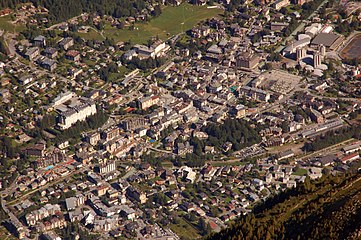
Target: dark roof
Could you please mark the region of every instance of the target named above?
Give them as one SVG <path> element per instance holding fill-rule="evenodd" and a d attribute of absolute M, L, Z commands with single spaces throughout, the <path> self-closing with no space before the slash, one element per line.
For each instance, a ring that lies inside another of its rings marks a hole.
<path fill-rule="evenodd" d="M 329 47 L 340 37 L 336 34 L 332 33 L 320 33 L 312 40 L 311 44 L 316 45 L 320 45 L 322 44 L 327 47 Z"/>
<path fill-rule="evenodd" d="M 323 165 L 329 164 L 334 162 L 337 158 L 337 156 L 335 155 L 329 155 L 325 156 L 319 159 L 319 162 Z"/>

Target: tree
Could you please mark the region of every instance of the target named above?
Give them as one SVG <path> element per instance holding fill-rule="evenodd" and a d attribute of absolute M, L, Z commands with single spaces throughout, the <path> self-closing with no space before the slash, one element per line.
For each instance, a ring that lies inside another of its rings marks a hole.
<path fill-rule="evenodd" d="M 160 16 L 162 12 L 160 5 L 156 5 L 154 8 L 153 12 L 152 13 L 153 16 L 156 17 Z"/>

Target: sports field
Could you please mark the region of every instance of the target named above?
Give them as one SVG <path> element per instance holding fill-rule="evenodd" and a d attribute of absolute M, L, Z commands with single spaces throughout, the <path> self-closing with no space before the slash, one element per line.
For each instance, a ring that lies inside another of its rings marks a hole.
<path fill-rule="evenodd" d="M 340 54 L 341 58 L 346 59 L 356 59 L 361 57 L 361 34 L 356 34 L 352 39 L 347 45 L 345 48 L 343 48 Z"/>
<path fill-rule="evenodd" d="M 185 3 L 177 7 L 171 6 L 167 6 L 162 9 L 162 14 L 158 17 L 146 23 L 136 23 L 134 26 L 134 30 L 126 29 L 121 30 L 107 25 L 103 33 L 107 37 L 112 38 L 116 41 L 127 41 L 130 39 L 135 43 L 146 43 L 149 38 L 153 36 L 157 36 L 162 39 L 166 39 L 173 35 L 186 31 L 190 29 L 199 22 L 209 18 L 215 17 L 223 12 L 221 9 L 213 8 L 207 8 L 207 6 L 196 6 Z"/>

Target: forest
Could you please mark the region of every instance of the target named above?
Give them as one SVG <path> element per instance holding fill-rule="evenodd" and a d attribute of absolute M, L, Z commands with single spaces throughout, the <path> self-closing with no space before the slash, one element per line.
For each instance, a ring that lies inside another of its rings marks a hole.
<path fill-rule="evenodd" d="M 146 0 L 71 0 L 73 1 L 65 0 L 2 0 L 0 3 L 0 9 L 9 8 L 15 8 L 17 4 L 28 2 L 32 2 L 36 6 L 43 6 L 49 10 L 49 21 L 54 23 L 55 22 L 60 22 L 81 14 L 81 13 L 85 12 L 96 13 L 102 16 L 105 15 L 109 15 L 117 18 L 122 17 L 136 16 L 141 10 L 145 9 L 146 5 Z"/>
<path fill-rule="evenodd" d="M 258 133 L 256 125 L 253 129 L 247 121 L 240 119 L 226 119 L 223 124 L 216 124 L 212 123 L 208 125 L 203 129 L 209 136 L 206 142 L 206 145 L 214 146 L 219 149 L 223 147 L 224 144 L 228 142 L 232 143 L 232 150 L 237 151 L 243 148 L 248 147 L 261 141 L 261 138 Z"/>
<path fill-rule="evenodd" d="M 310 142 L 306 142 L 303 148 L 303 150 L 307 151 L 307 152 L 320 150 L 325 148 L 350 139 L 350 138 L 361 139 L 361 126 L 359 125 L 353 125 L 352 127 L 339 129 L 339 130 L 327 132 L 327 133 L 316 138 L 314 141 Z"/>
<path fill-rule="evenodd" d="M 330 175 L 324 176 L 320 179 L 313 181 L 306 179 L 305 183 L 301 184 L 296 188 L 288 190 L 279 194 L 256 207 L 253 214 L 249 214 L 240 218 L 228 228 L 209 236 L 208 239 L 216 240 L 245 239 L 328 239 L 355 239 L 358 230 L 361 226 L 360 215 L 361 217 L 361 173 L 356 174 Z"/>

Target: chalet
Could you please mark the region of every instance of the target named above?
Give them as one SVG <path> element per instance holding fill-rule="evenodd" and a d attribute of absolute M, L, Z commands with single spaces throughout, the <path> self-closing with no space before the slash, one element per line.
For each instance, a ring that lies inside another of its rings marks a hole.
<path fill-rule="evenodd" d="M 24 55 L 25 55 L 25 57 L 31 61 L 35 59 L 35 58 L 39 56 L 40 52 L 38 47 L 33 47 L 28 49 L 27 49 Z"/>
<path fill-rule="evenodd" d="M 57 57 L 58 56 L 58 52 L 57 49 L 56 49 L 52 47 L 49 47 L 45 49 L 43 53 L 43 55 L 51 59 L 53 59 Z"/>
<path fill-rule="evenodd" d="M 69 38 L 66 38 L 62 39 L 59 43 L 59 47 L 65 50 L 67 50 L 74 45 L 74 41 L 73 38 L 67 37 Z"/>
<path fill-rule="evenodd" d="M 66 59 L 76 62 L 80 60 L 80 53 L 78 51 L 74 50 L 69 50 L 66 54 Z"/>
<path fill-rule="evenodd" d="M 46 38 L 44 36 L 40 35 L 36 37 L 33 39 L 34 46 L 43 47 L 47 46 L 46 45 Z"/>

